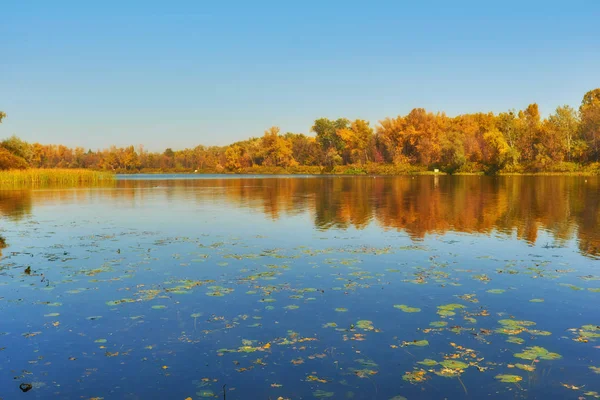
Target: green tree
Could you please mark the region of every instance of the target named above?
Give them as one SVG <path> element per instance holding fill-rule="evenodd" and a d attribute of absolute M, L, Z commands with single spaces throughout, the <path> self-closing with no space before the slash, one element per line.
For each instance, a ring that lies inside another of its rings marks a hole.
<path fill-rule="evenodd" d="M 28 161 L 32 158 L 32 146 L 28 143 L 14 135 L 9 138 L 3 140 L 0 145 L 9 151 L 16 156 Z"/>
<path fill-rule="evenodd" d="M 316 120 L 311 130 L 312 132 L 316 133 L 318 143 L 320 144 L 324 152 L 327 153 L 329 149 L 333 148 L 339 153 L 343 152 L 344 144 L 340 137 L 337 134 L 337 130 L 346 129 L 349 127 L 349 120 L 345 118 L 340 118 L 334 121 L 326 118 L 321 118 Z"/>
<path fill-rule="evenodd" d="M 452 131 L 444 136 L 441 141 L 441 157 L 440 161 L 442 170 L 451 174 L 455 172 L 463 166 L 467 161 L 465 154 L 464 143 L 464 134 L 454 131 Z"/>

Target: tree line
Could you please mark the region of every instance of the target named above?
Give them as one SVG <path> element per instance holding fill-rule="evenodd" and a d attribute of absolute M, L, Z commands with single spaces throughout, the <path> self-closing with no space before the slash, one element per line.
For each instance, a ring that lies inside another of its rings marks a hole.
<path fill-rule="evenodd" d="M 0 169 L 21 168 L 85 168 L 123 172 L 158 171 L 239 172 L 264 170 L 296 172 L 359 172 L 378 171 L 377 166 L 389 166 L 391 171 L 438 169 L 447 173 L 552 172 L 571 172 L 586 169 L 595 171 L 600 170 L 600 89 L 594 89 L 585 94 L 578 110 L 566 105 L 560 106 L 546 118 L 542 118 L 537 104 L 533 103 L 522 110 L 512 110 L 495 114 L 491 112 L 466 114 L 450 117 L 441 112 L 435 113 L 417 107 L 406 115 L 382 119 L 374 126 L 367 120 L 340 118 L 336 119 L 320 118 L 314 121 L 310 135 L 299 133 L 282 133 L 278 127 L 271 127 L 260 137 L 255 137 L 225 146 L 199 146 L 176 151 L 168 148 L 163 152 L 149 152 L 142 146 L 114 147 L 95 151 L 56 145 L 29 143 L 13 136 L 0 142 Z M 0 111 L 0 122 L 7 115 Z"/>

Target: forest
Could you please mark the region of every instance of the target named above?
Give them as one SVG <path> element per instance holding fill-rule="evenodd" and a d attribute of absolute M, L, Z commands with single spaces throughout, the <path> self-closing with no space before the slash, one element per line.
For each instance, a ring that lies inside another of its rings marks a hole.
<path fill-rule="evenodd" d="M 437 170 L 450 174 L 469 173 L 495 174 L 502 173 L 577 172 L 600 173 L 600 92 L 600 88 L 586 92 L 578 109 L 566 105 L 557 107 L 552 114 L 543 119 L 536 102 L 523 109 L 497 113 L 472 113 L 451 117 L 442 112 L 430 112 L 422 108 L 415 108 L 406 115 L 386 118 L 373 125 L 367 120 L 340 118 L 336 119 L 320 118 L 315 120 L 309 134 L 283 132 L 277 127 L 271 127 L 261 136 L 223 146 L 198 146 L 181 150 L 166 149 L 162 152 L 148 152 L 143 146 L 111 147 L 96 151 L 51 144 L 29 143 L 13 135 L 0 142 L 0 169 L 53 168 L 81 168 L 122 173 L 159 172 L 244 173 L 337 173 L 356 174 L 373 173 L 388 174 L 421 173 Z M 8 115 L 0 111 L 0 122 Z"/>

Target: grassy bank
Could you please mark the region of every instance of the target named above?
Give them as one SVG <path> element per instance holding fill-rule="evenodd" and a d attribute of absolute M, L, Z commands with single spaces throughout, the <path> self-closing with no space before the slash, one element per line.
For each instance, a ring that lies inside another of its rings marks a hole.
<path fill-rule="evenodd" d="M 8 170 L 0 171 L 0 187 L 36 187 L 52 185 L 71 186 L 88 185 L 92 185 L 111 182 L 115 181 L 115 175 L 111 173 L 82 169 L 27 169 L 23 170 Z"/>

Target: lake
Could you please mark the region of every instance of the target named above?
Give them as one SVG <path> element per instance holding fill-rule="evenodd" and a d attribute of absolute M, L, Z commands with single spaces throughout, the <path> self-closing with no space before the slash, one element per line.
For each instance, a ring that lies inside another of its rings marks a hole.
<path fill-rule="evenodd" d="M 0 398 L 125 399 L 383 399 L 587 399 L 600 398 L 600 182 L 597 177 L 483 177 L 477 176 L 349 177 L 122 175 L 113 186 L 86 188 L 56 188 L 0 191 L 1 232 L 6 241 L 0 265 Z"/>

